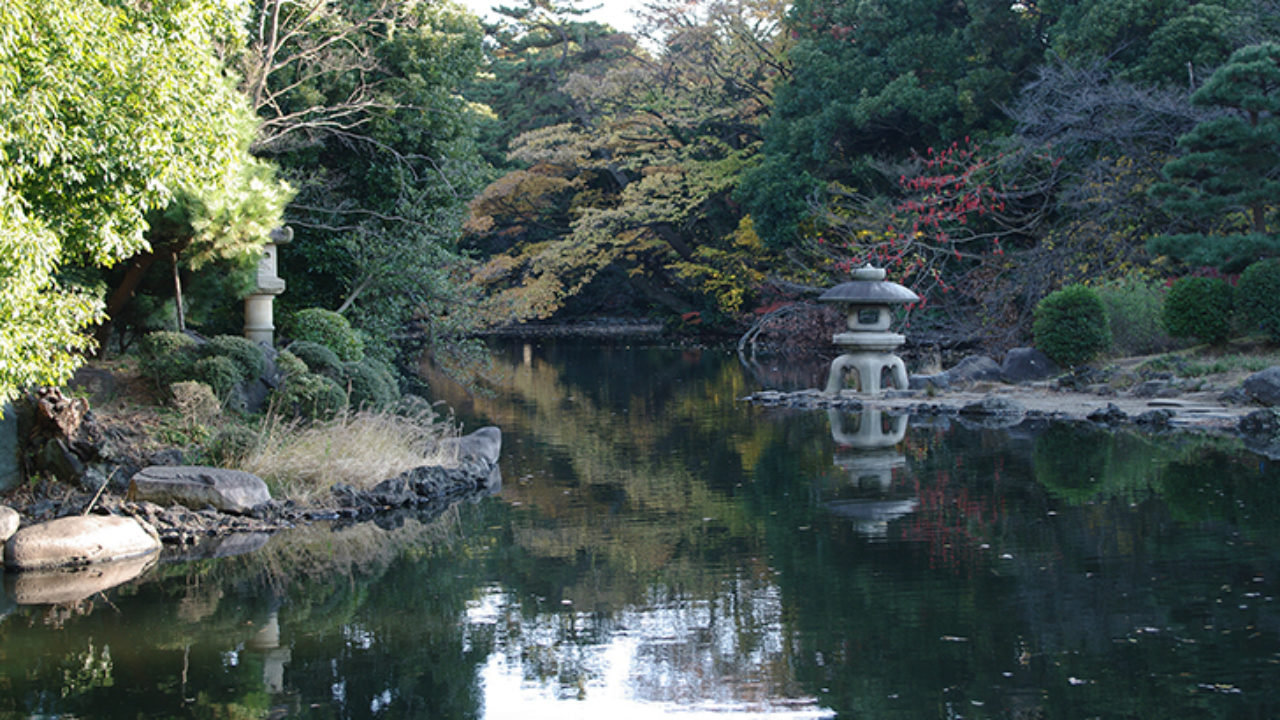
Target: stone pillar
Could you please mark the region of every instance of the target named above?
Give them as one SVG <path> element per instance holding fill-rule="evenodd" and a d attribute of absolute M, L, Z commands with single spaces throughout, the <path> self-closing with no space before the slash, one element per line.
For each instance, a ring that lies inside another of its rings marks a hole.
<path fill-rule="evenodd" d="M 286 244 L 292 240 L 293 230 L 285 225 L 272 231 L 268 242 L 263 246 L 257 274 L 257 288 L 254 293 L 245 298 L 245 337 L 257 343 L 270 346 L 274 343 L 273 302 L 275 296 L 281 294 L 285 289 L 285 282 L 277 275 L 279 246 Z"/>

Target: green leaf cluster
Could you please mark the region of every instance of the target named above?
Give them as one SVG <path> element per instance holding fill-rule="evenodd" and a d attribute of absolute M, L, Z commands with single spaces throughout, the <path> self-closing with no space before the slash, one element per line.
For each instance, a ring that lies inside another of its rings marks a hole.
<path fill-rule="evenodd" d="M 197 0 L 158 4 L 146 13 L 126 4 L 93 0 L 12 0 L 0 8 L 0 398 L 10 398 L 24 385 L 60 383 L 70 377 L 80 354 L 93 346 L 84 329 L 104 319 L 100 300 L 59 280 L 59 271 L 70 262 L 109 267 L 147 249 L 148 215 L 170 206 L 185 188 L 220 187 L 250 162 L 240 141 L 249 116 L 246 103 L 226 77 L 218 51 L 233 39 L 238 4 L 222 0 Z"/>

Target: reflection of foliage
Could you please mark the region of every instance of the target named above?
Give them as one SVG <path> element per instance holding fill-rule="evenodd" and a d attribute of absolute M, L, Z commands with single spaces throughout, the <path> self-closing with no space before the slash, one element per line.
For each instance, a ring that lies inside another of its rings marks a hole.
<path fill-rule="evenodd" d="M 114 684 L 113 667 L 109 646 L 104 646 L 99 649 L 95 648 L 91 638 L 86 650 L 65 656 L 62 661 L 62 680 L 61 697 L 66 698 L 73 695 L 82 694 L 96 687 L 109 687 Z"/>

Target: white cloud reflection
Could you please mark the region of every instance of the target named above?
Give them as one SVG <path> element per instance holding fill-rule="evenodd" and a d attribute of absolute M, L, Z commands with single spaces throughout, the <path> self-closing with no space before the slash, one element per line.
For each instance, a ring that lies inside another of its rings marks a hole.
<path fill-rule="evenodd" d="M 541 612 L 531 616 L 523 612 L 514 598 L 493 586 L 468 608 L 466 631 L 492 638 L 493 650 L 481 671 L 485 720 L 564 720 L 568 718 L 619 720 L 660 717 L 694 720 L 699 718 L 793 720 L 834 717 L 833 712 L 819 706 L 817 699 L 802 695 L 786 661 L 788 641 L 781 620 L 781 602 L 777 588 L 740 580 L 714 600 L 688 600 L 655 607 L 629 608 L 605 617 L 585 612 Z"/>

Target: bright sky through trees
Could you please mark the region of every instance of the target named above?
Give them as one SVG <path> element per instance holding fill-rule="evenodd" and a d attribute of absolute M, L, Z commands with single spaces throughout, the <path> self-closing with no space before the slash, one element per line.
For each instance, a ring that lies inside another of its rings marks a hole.
<path fill-rule="evenodd" d="M 596 2 L 583 3 L 583 7 L 597 7 L 599 8 L 587 14 L 584 19 L 593 20 L 611 25 L 616 29 L 627 31 L 632 30 L 636 22 L 632 12 L 644 6 L 641 0 L 600 0 Z M 495 14 L 490 11 L 494 6 L 519 4 L 513 2 L 501 0 L 460 0 L 464 5 L 483 18 L 491 18 Z"/>

